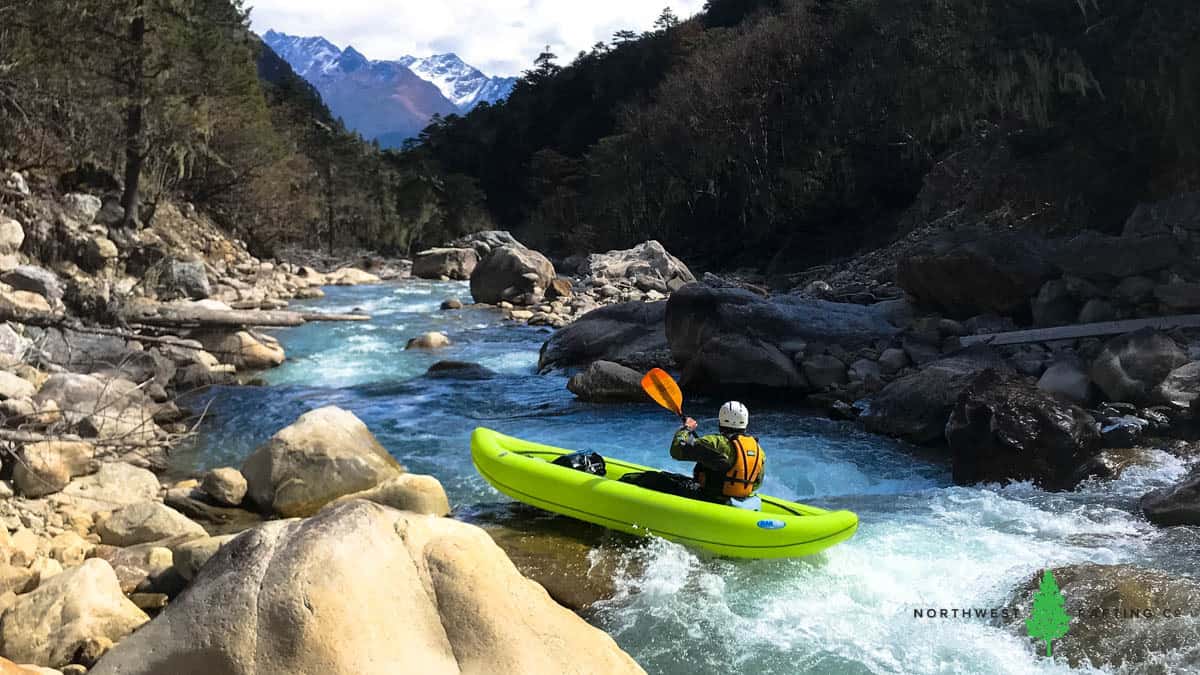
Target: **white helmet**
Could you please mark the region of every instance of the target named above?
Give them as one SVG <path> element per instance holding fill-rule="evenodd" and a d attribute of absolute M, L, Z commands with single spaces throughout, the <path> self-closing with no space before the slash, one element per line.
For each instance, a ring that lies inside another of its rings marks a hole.
<path fill-rule="evenodd" d="M 735 401 L 731 401 L 724 404 L 719 411 L 719 427 L 737 430 L 744 430 L 748 428 L 749 418 L 749 411 L 742 403 Z"/>

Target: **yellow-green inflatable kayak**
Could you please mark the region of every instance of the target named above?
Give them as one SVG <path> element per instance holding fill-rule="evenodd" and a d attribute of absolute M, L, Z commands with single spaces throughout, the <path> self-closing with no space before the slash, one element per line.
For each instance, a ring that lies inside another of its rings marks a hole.
<path fill-rule="evenodd" d="M 518 501 L 559 514 L 636 535 L 652 534 L 685 545 L 702 548 L 723 556 L 742 558 L 779 558 L 812 555 L 852 537 L 858 528 L 858 517 L 850 511 L 828 511 L 763 495 L 759 511 L 699 501 L 654 491 L 616 480 L 628 473 L 654 470 L 646 467 L 606 458 L 607 476 L 601 477 L 550 463 L 555 459 L 573 451 L 532 443 L 479 427 L 472 436 L 472 458 L 477 471 L 496 489 Z"/>

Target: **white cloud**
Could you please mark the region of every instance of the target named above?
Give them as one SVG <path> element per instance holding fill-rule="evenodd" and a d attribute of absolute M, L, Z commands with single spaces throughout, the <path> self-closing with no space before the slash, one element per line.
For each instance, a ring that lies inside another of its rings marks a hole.
<path fill-rule="evenodd" d="M 599 41 L 608 41 L 616 29 L 649 30 L 665 5 L 684 18 L 701 11 L 704 0 L 474 0 L 251 0 L 253 28 L 260 33 L 270 29 L 297 35 L 320 35 L 343 48 L 350 44 L 371 59 L 391 59 L 406 55 L 423 56 L 450 51 L 491 75 L 515 75 L 530 68 L 535 57 L 548 44 L 564 64 Z"/>

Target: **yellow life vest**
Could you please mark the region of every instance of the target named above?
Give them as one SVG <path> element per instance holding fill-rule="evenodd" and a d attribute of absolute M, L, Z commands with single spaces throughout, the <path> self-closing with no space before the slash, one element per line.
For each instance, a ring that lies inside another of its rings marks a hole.
<path fill-rule="evenodd" d="M 731 439 L 735 452 L 732 465 L 725 476 L 722 492 L 723 496 L 739 499 L 744 499 L 749 497 L 753 494 L 755 485 L 761 478 L 765 456 L 763 451 L 755 439 L 749 436 L 739 436 Z"/>

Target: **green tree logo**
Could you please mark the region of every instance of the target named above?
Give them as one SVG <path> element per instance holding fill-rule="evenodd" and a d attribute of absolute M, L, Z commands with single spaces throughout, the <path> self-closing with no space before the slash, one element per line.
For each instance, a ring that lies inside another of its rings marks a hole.
<path fill-rule="evenodd" d="M 1034 597 L 1031 614 L 1025 621 L 1029 637 L 1045 641 L 1047 657 L 1052 657 L 1052 641 L 1066 636 L 1069 631 L 1069 623 L 1072 617 L 1066 613 L 1064 606 L 1065 599 L 1052 572 L 1047 569 L 1044 573 L 1038 590 Z"/>

